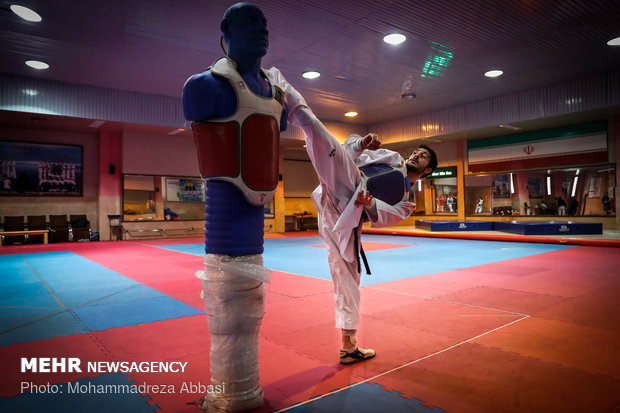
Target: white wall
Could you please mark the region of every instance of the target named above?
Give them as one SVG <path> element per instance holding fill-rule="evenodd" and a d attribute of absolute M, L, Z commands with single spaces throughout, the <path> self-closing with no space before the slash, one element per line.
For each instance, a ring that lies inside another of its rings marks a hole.
<path fill-rule="evenodd" d="M 162 175 L 173 176 L 200 176 L 196 151 L 193 136 L 152 135 L 148 134 L 125 133 L 123 137 L 123 173 L 128 174 Z"/>

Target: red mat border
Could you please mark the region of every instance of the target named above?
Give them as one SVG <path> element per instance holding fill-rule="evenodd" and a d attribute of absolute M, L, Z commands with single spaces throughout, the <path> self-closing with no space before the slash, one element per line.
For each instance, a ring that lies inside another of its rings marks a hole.
<path fill-rule="evenodd" d="M 491 234 L 448 233 L 441 233 L 413 232 L 404 230 L 386 229 L 364 228 L 362 232 L 366 234 L 387 235 L 394 235 L 416 237 L 445 238 L 458 239 L 497 241 L 520 242 L 554 244 L 606 247 L 620 247 L 620 240 L 616 239 L 584 238 L 544 236 Z"/>

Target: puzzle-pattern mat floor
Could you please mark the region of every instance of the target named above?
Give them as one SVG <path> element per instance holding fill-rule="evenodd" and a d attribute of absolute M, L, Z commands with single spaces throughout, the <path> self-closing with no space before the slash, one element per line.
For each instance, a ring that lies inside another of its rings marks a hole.
<path fill-rule="evenodd" d="M 615 303 L 620 292 L 619 257 L 615 248 L 371 235 L 362 236 L 373 275 L 362 277 L 362 318 L 359 341 L 378 350 L 376 359 L 350 366 L 338 364 L 339 333 L 333 326 L 333 293 L 322 242 L 317 236 L 282 235 L 265 240 L 264 264 L 273 269 L 272 280 L 267 286 L 267 308 L 260 334 L 260 372 L 266 400 L 259 412 L 284 410 L 296 412 L 334 411 L 461 412 L 611 411 L 620 404 L 620 362 L 616 354 L 620 342 L 619 309 Z M 209 337 L 200 292 L 200 282 L 193 274 L 202 267 L 202 244 L 200 239 L 154 240 L 65 244 L 2 249 L 0 256 L 0 361 L 4 366 L 1 380 L 0 411 L 36 412 L 44 405 L 48 411 L 198 412 L 196 405 L 185 404 L 198 399 L 209 384 Z M 161 362 L 186 363 L 183 372 L 111 372 L 21 373 L 21 359 L 37 357 L 79 358 L 83 362 Z M 60 394 L 43 391 L 48 383 L 66 393 Z M 130 388 L 142 391 L 113 394 L 114 390 Z"/>

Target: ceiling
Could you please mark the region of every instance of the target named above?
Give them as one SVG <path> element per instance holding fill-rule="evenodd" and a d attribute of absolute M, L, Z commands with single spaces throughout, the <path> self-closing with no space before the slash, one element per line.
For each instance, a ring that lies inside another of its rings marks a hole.
<path fill-rule="evenodd" d="M 263 67 L 277 66 L 303 95 L 320 118 L 368 125 L 515 92 L 620 68 L 620 47 L 607 47 L 606 42 L 620 35 L 620 8 L 615 0 L 523 0 L 519 1 L 453 0 L 306 1 L 280 0 L 254 1 L 262 9 L 268 21 L 270 48 L 263 61 Z M 151 94 L 180 97 L 185 80 L 191 75 L 202 71 L 221 55 L 219 23 L 224 12 L 233 2 L 218 0 L 14 0 L 19 4 L 32 8 L 44 18 L 40 23 L 26 22 L 9 11 L 10 2 L 2 1 L 0 15 L 0 72 Z M 40 122 L 50 117 L 4 114 L 0 116 L 1 123 Z M 382 42 L 383 36 L 394 31 L 408 37 L 402 45 L 392 46 Z M 38 71 L 23 64 L 28 59 L 42 60 L 50 64 L 49 70 Z M 89 121 L 60 118 L 53 121 L 79 128 L 87 128 Z M 300 74 L 310 68 L 323 74 L 316 80 L 303 79 Z M 491 69 L 501 69 L 505 74 L 497 78 L 486 78 L 483 73 Z M 354 110 L 360 114 L 354 120 L 345 119 L 343 113 Z M 416 99 L 402 99 L 402 93 L 415 93 Z M 139 126 L 117 124 L 118 129 Z"/>

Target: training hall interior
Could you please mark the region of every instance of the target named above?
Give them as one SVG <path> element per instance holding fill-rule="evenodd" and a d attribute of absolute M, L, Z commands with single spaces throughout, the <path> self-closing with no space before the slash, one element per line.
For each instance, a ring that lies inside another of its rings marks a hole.
<path fill-rule="evenodd" d="M 363 316 L 359 337 L 382 345 L 375 360 L 344 370 L 330 350 L 339 333 L 332 326 L 333 295 L 325 251 L 318 233 L 317 210 L 310 197 L 319 182 L 307 152 L 303 130 L 290 124 L 280 135 L 277 188 L 273 200 L 264 206 L 265 266 L 273 269 L 261 335 L 261 378 L 266 402 L 258 411 L 311 411 L 518 412 L 620 412 L 620 331 L 617 304 L 620 291 L 620 221 L 616 209 L 620 136 L 620 7 L 608 0 L 515 1 L 288 1 L 256 0 L 268 23 L 269 47 L 261 67 L 277 67 L 341 144 L 352 134 L 378 133 L 384 147 L 407 157 L 422 143 L 434 149 L 440 162 L 430 178 L 411 183 L 408 200 L 417 204 L 412 216 L 387 229 L 364 224 L 362 240 L 377 278 L 362 278 Z M 65 411 L 92 409 L 92 400 L 20 391 L 19 359 L 55 349 L 59 356 L 119 360 L 188 360 L 193 381 L 209 382 L 209 345 L 200 284 L 193 275 L 202 265 L 206 203 L 191 123 L 184 118 L 182 99 L 184 82 L 222 57 L 220 22 L 231 1 L 114 0 L 86 2 L 4 1 L 0 10 L 0 167 L 0 268 L 6 292 L 0 294 L 2 362 L 13 370 L 4 377 L 0 405 L 11 411 L 34 411 L 42 401 Z M 129 397 L 98 397 L 100 411 L 198 411 L 181 396 L 145 392 Z M 157 376 L 68 375 L 27 378 L 35 382 L 156 382 Z M 30 8 L 37 16 L 19 16 L 16 5 Z M 190 379 L 170 375 L 165 380 L 179 386 Z"/>

